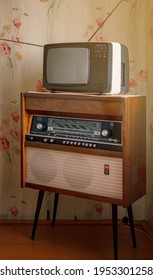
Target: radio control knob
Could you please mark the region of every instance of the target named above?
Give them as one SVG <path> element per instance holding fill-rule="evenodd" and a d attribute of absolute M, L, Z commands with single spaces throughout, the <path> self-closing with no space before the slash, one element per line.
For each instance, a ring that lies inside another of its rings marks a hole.
<path fill-rule="evenodd" d="M 108 138 L 110 137 L 112 133 L 110 129 L 103 129 L 101 133 L 103 137 Z"/>
<path fill-rule="evenodd" d="M 47 127 L 45 123 L 37 123 L 36 127 L 39 131 L 43 131 L 46 130 Z"/>

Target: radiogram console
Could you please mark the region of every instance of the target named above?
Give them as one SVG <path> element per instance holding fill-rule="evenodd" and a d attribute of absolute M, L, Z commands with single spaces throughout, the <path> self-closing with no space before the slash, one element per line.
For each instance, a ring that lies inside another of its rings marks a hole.
<path fill-rule="evenodd" d="M 70 93 L 29 93 L 21 94 L 22 120 L 22 187 L 26 187 L 93 199 L 108 202 L 127 207 L 145 194 L 146 188 L 146 127 L 145 96 L 136 95 L 100 96 Z"/>

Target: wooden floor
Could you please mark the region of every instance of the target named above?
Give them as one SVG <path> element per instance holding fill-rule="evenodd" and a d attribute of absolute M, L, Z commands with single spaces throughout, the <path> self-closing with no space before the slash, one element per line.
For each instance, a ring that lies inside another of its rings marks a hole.
<path fill-rule="evenodd" d="M 3 260 L 9 259 L 10 260 L 16 259 L 39 260 L 39 259 L 46 260 L 100 260 L 109 260 L 113 259 L 113 252 L 112 229 L 111 224 L 103 225 L 105 224 L 78 224 L 77 222 L 72 224 L 65 224 L 57 223 L 53 229 L 50 223 L 39 224 L 36 232 L 35 239 L 31 240 L 32 223 L 0 223 L 0 259 Z M 137 248 L 133 248 L 132 245 L 130 229 L 120 225 L 118 227 L 118 249 L 119 259 L 124 260 L 126 259 L 131 260 L 153 260 L 153 242 L 143 231 L 141 226 L 135 226 L 137 243 Z"/>

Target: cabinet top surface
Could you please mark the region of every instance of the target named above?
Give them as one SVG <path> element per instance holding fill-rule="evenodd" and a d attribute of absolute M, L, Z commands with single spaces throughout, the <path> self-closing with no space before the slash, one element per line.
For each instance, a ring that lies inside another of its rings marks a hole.
<path fill-rule="evenodd" d="M 47 92 L 41 92 L 27 91 L 29 92 L 21 93 L 26 97 L 41 98 L 58 99 L 77 99 L 94 100 L 100 100 L 115 101 L 120 102 L 118 101 L 123 101 L 124 99 L 142 97 L 146 97 L 143 95 L 132 95 L 128 94 L 122 95 L 100 95 L 84 93 L 66 92 L 59 92 L 55 93 Z"/>

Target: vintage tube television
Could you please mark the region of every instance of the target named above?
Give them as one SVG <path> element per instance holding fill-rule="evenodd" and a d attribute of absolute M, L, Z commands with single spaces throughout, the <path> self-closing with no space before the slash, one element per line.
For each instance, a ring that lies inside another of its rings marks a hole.
<path fill-rule="evenodd" d="M 48 44 L 44 46 L 43 73 L 43 86 L 48 90 L 52 92 L 82 92 L 100 94 L 123 94 L 128 92 L 129 76 L 129 64 L 128 51 L 126 46 L 119 43 L 113 42 L 73 42 L 69 43 L 64 43 Z"/>

